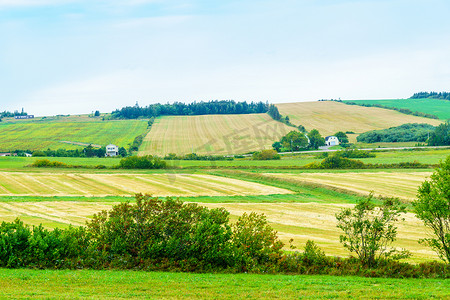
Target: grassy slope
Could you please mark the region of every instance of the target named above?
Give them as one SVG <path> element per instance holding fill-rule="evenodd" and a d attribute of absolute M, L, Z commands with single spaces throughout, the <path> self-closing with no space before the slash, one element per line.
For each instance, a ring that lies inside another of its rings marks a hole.
<path fill-rule="evenodd" d="M 450 101 L 437 99 L 384 99 L 382 100 L 350 100 L 347 102 L 353 102 L 367 104 L 378 104 L 389 107 L 402 108 L 410 109 L 412 111 L 417 111 L 432 114 L 437 116 L 443 120 L 450 119 Z"/>
<path fill-rule="evenodd" d="M 315 102 L 305 102 L 277 104 L 278 109 L 282 115 L 288 115 L 292 123 L 296 125 L 303 125 L 307 130 L 318 129 L 320 133 L 324 136 L 333 134 L 339 131 L 351 131 L 359 134 L 370 130 L 383 129 L 408 123 L 428 123 L 434 125 L 439 125 L 441 121 L 402 114 L 398 112 L 390 110 L 378 108 L 371 108 L 356 106 L 350 106 L 342 103 L 327 101 L 317 101 Z M 349 139 L 354 141 L 356 136 L 350 134 Z"/>
<path fill-rule="evenodd" d="M 72 116 L 70 117 L 56 117 L 43 119 L 43 118 L 32 120 L 15 120 L 7 119 L 0 123 L 0 151 L 4 152 L 17 149 L 29 150 L 60 149 L 58 148 L 71 149 L 79 149 L 82 147 L 69 143 L 61 143 L 64 141 L 96 144 L 104 146 L 111 143 L 124 147 L 128 147 L 135 137 L 146 132 L 147 128 L 147 122 L 140 120 L 126 120 L 102 121 L 101 118 L 89 118 L 85 116 Z"/>
<path fill-rule="evenodd" d="M 140 155 L 153 154 L 163 156 L 169 153 L 185 154 L 194 152 L 198 154 L 211 154 L 215 155 L 224 154 L 238 154 L 258 150 L 271 148 L 272 143 L 293 129 L 294 128 L 285 125 L 272 119 L 266 114 L 247 114 L 245 115 L 213 115 L 191 116 L 169 116 L 157 118 L 150 132 L 146 137 L 140 149 Z"/>
<path fill-rule="evenodd" d="M 0 269 L 0 298 L 71 299 L 128 299 L 132 298 L 159 299 L 166 298 L 205 299 L 295 299 L 299 298 L 328 299 L 342 298 L 361 299 L 420 299 L 443 298 L 447 297 L 450 286 L 450 280 L 424 279 L 397 279 L 321 276 L 264 275 L 248 274 L 202 274 L 122 271 L 77 271 L 65 270 L 61 271 L 41 270 L 14 270 Z"/>

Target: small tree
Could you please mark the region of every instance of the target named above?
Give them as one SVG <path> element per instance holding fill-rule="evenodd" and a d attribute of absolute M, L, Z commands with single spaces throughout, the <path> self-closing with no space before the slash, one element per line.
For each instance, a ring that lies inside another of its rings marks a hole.
<path fill-rule="evenodd" d="M 401 205 L 399 200 L 394 198 L 385 199 L 380 207 L 373 205 L 373 194 L 362 200 L 352 209 L 348 208 L 343 210 L 336 215 L 338 223 L 337 227 L 343 230 L 344 234 L 340 236 L 340 241 L 345 248 L 356 254 L 363 264 L 371 267 L 376 265 L 378 259 L 397 259 L 409 257 L 410 253 L 406 250 L 398 251 L 394 248 L 388 247 L 395 239 L 397 235 L 397 227 L 393 224 L 400 220 L 400 215 L 405 212 L 405 206 Z"/>
<path fill-rule="evenodd" d="M 292 130 L 294 131 L 290 131 L 287 135 L 282 137 L 281 140 L 281 144 L 282 144 L 284 148 L 288 149 L 291 151 L 296 151 L 302 148 L 304 148 L 308 146 L 308 140 L 304 134 L 298 131 Z"/>
<path fill-rule="evenodd" d="M 425 226 L 431 229 L 432 235 L 428 238 L 422 239 L 421 242 L 431 247 L 439 256 L 443 260 L 450 264 L 450 156 L 448 156 L 445 162 L 441 162 L 440 166 L 431 176 L 431 180 L 423 182 L 418 191 L 418 199 L 413 204 L 416 216 L 424 222 Z"/>
<path fill-rule="evenodd" d="M 325 144 L 325 139 L 322 137 L 317 129 L 313 129 L 308 133 L 308 137 L 310 141 L 310 147 L 313 149 L 317 149 L 321 146 L 324 146 Z"/>

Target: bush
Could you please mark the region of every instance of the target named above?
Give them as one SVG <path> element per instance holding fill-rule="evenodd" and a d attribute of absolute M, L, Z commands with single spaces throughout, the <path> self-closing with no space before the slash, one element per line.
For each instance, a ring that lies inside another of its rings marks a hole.
<path fill-rule="evenodd" d="M 362 264 L 372 267 L 376 265 L 379 260 L 391 258 L 396 259 L 409 257 L 410 253 L 405 250 L 399 252 L 394 248 L 389 248 L 389 245 L 395 240 L 397 233 L 397 227 L 393 224 L 400 220 L 400 215 L 405 212 L 405 207 L 400 204 L 399 200 L 394 198 L 384 199 L 382 205 L 377 208 L 372 202 L 373 197 L 371 193 L 369 197 L 358 202 L 354 209 L 343 209 L 336 217 L 338 223 L 337 227 L 345 233 L 340 236 L 340 241 L 344 247 L 351 251 L 356 253 Z"/>
<path fill-rule="evenodd" d="M 167 167 L 167 163 L 159 158 L 160 157 L 148 155 L 146 156 L 142 156 L 140 157 L 136 156 L 132 156 L 124 158 L 121 159 L 118 167 L 124 169 L 162 169 Z"/>
<path fill-rule="evenodd" d="M 354 160 L 340 156 L 339 154 L 335 154 L 327 157 L 321 163 L 321 168 L 328 169 L 361 169 L 365 168 L 365 166 L 363 162 L 356 160 Z"/>
<path fill-rule="evenodd" d="M 282 157 L 274 150 L 261 150 L 263 151 L 253 153 L 252 158 L 254 160 L 278 160 Z"/>
<path fill-rule="evenodd" d="M 41 159 L 36 161 L 30 165 L 33 167 L 68 167 L 68 165 L 62 162 L 56 161 L 51 161 L 47 159 Z"/>

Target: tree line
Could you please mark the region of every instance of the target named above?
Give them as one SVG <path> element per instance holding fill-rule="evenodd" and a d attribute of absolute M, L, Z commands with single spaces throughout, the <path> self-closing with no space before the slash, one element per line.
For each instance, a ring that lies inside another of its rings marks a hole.
<path fill-rule="evenodd" d="M 410 97 L 410 99 L 415 99 L 430 98 L 435 99 L 450 100 L 450 92 L 417 92 L 419 93 L 414 93 L 413 96 Z"/>
<path fill-rule="evenodd" d="M 187 104 L 180 102 L 161 104 L 151 104 L 145 107 L 140 107 L 136 102 L 136 106 L 129 106 L 113 111 L 111 117 L 117 119 L 127 119 L 148 118 L 169 115 L 198 115 L 221 114 L 241 114 L 262 113 L 266 113 L 269 107 L 268 103 L 261 102 L 237 102 L 233 100 L 212 100 L 214 101 L 202 102 L 195 102 Z"/>

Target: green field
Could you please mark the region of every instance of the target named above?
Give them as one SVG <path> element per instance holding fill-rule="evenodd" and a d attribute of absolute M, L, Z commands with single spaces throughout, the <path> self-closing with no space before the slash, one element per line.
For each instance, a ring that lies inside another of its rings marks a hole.
<path fill-rule="evenodd" d="M 61 149 L 80 149 L 90 144 L 105 146 L 111 143 L 127 148 L 130 143 L 132 143 L 135 137 L 146 132 L 147 128 L 147 122 L 143 120 L 107 120 L 103 121 L 99 118 L 90 118 L 83 116 L 73 117 L 65 117 L 29 120 L 5 120 L 0 123 L 0 152 L 8 152 L 16 149 L 29 150 Z"/>
<path fill-rule="evenodd" d="M 193 153 L 213 155 L 236 154 L 240 154 L 263 149 L 270 149 L 273 142 L 278 140 L 294 128 L 279 122 L 275 121 L 267 114 L 249 114 L 245 115 L 211 115 L 189 116 L 165 116 L 156 119 L 149 134 L 146 136 L 139 152 L 140 156 L 150 154 L 155 155 L 164 156 L 170 153 L 183 154 Z"/>
<path fill-rule="evenodd" d="M 215 274 L 199 274 L 123 271 L 94 271 L 80 270 L 76 271 L 68 270 L 61 271 L 43 270 L 16 270 L 0 269 L 0 298 L 17 299 L 31 298 L 36 299 L 191 299 L 338 299 L 447 299 L 450 288 L 450 281 L 437 279 L 395 279 L 302 275 Z"/>
<path fill-rule="evenodd" d="M 377 104 L 389 107 L 402 108 L 409 109 L 414 112 L 416 111 L 435 115 L 444 120 L 450 119 L 450 101 L 437 99 L 385 99 L 381 100 L 349 100 L 343 102 L 354 102 L 364 104 Z"/>

